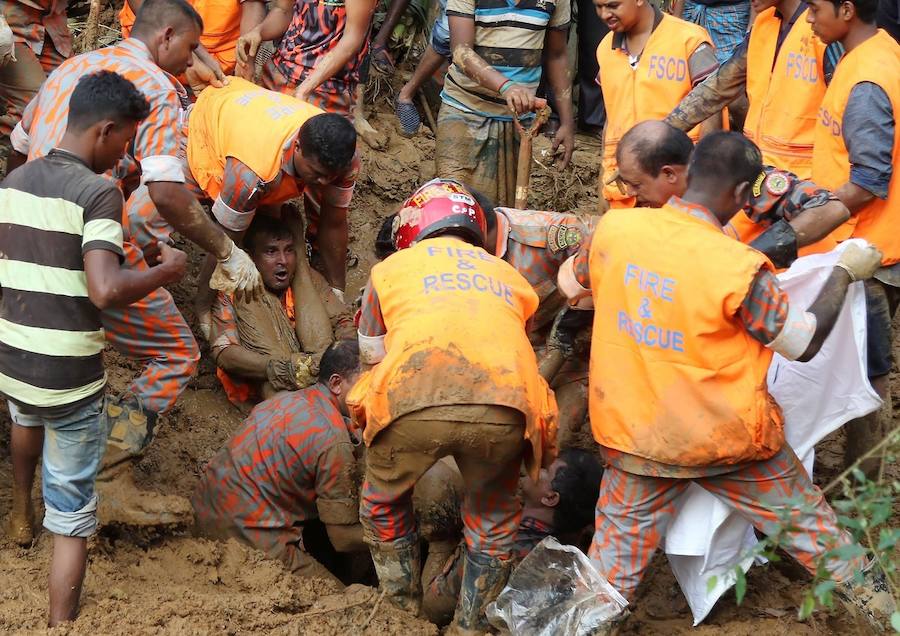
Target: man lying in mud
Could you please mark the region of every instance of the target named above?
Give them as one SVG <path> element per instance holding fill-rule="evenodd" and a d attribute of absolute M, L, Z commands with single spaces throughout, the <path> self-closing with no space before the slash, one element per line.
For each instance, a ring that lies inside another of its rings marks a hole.
<path fill-rule="evenodd" d="M 210 346 L 217 373 L 229 400 L 245 413 L 262 399 L 271 397 L 276 391 L 301 389 L 315 382 L 315 371 L 321 348 L 316 352 L 316 346 L 327 346 L 334 332 L 340 337 L 350 337 L 353 333 L 351 316 L 343 303 L 339 301 L 321 275 L 309 267 L 305 259 L 297 257 L 294 237 L 287 226 L 275 218 L 260 214 L 251 223 L 244 239 L 245 247 L 262 275 L 266 292 L 260 300 L 235 302 L 229 295 L 219 294 L 214 302 Z M 297 330 L 304 334 L 315 330 L 318 342 L 300 342 Z M 303 297 L 296 297 L 293 289 L 299 289 Z M 298 277 L 303 279 L 297 287 L 293 284 Z M 297 329 L 297 320 L 307 323 Z"/>
<path fill-rule="evenodd" d="M 358 443 L 350 429 L 345 398 L 359 375 L 359 348 L 355 340 L 338 340 L 324 352 L 319 369 L 319 381 L 301 390 L 279 392 L 256 407 L 224 447 L 209 463 L 192 498 L 198 530 L 211 538 L 236 538 L 283 562 L 293 573 L 327 579 L 339 583 L 333 574 L 306 551 L 303 541 L 303 523 L 318 518 L 324 525 L 330 542 L 338 552 L 365 551 L 359 519 L 358 490 L 354 479 L 356 459 L 354 453 Z"/>
<path fill-rule="evenodd" d="M 558 458 L 547 469 L 542 469 L 537 484 L 525 475 L 520 480 L 520 493 L 523 504 L 522 517 L 514 540 L 513 559 L 518 563 L 543 539 L 550 536 L 577 541 L 579 533 L 593 524 L 595 507 L 603 471 L 602 461 L 593 453 L 582 449 L 568 448 L 561 451 Z M 458 517 L 458 526 L 430 531 L 440 539 L 429 541 L 428 556 L 422 572 L 423 601 L 422 610 L 425 617 L 439 625 L 447 624 L 451 619 L 461 588 L 464 545 L 460 541 Z M 458 513 L 459 503 L 453 495 L 462 491 L 462 478 L 457 468 L 450 462 L 430 471 L 418 485 L 414 501 L 434 491 L 430 503 L 440 502 L 443 508 L 449 506 Z M 416 508 L 427 512 L 428 508 L 424 503 Z M 435 487 L 428 488 L 427 482 L 437 482 Z"/>

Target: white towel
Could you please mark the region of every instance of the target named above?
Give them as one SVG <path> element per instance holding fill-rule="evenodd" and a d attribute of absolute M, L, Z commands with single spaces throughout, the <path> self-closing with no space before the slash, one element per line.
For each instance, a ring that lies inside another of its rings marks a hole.
<path fill-rule="evenodd" d="M 872 412 L 881 406 L 881 401 L 868 381 L 866 370 L 866 319 L 864 286 L 860 282 L 851 284 L 844 306 L 832 332 L 817 355 L 807 363 L 791 362 L 775 354 L 768 375 L 769 390 L 783 410 L 786 438 L 808 471 L 812 472 L 815 444 L 848 421 Z M 734 567 L 740 564 L 746 572 L 752 565 L 752 558 L 742 558 L 756 542 L 751 524 L 716 497 L 693 483 L 677 502 L 679 510 L 667 533 L 665 547 L 669 562 L 692 611 L 695 626 L 704 619 L 717 601 L 735 582 Z M 808 308 L 829 276 L 840 253 L 849 240 L 831 252 L 800 258 L 785 272 L 778 276 L 782 288 L 789 294 L 791 302 Z M 707 590 L 707 582 L 714 575 L 718 581 L 711 591 Z"/>

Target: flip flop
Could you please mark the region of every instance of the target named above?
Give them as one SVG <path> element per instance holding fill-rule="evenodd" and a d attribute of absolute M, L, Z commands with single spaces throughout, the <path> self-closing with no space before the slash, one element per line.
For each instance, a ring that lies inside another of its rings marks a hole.
<path fill-rule="evenodd" d="M 401 134 L 406 137 L 413 137 L 419 130 L 421 123 L 420 115 L 414 103 L 402 102 L 396 99 L 394 107 L 395 113 L 400 123 Z"/>
<path fill-rule="evenodd" d="M 386 47 L 378 46 L 373 46 L 371 49 L 371 63 L 375 68 L 376 70 L 385 75 L 392 76 L 395 70 L 395 65 L 391 56 Z"/>

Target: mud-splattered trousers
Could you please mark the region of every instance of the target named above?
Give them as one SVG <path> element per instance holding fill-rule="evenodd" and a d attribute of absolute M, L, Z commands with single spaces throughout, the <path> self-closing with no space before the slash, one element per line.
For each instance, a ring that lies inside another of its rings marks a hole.
<path fill-rule="evenodd" d="M 766 535 L 773 536 L 778 533 L 780 522 L 776 509 L 788 515 L 791 530 L 784 534 L 781 546 L 811 573 L 815 573 L 818 559 L 830 549 L 851 543 L 850 536 L 838 528 L 836 516 L 790 447 L 786 445 L 770 459 L 744 464 L 735 470 L 718 472 L 729 467 L 705 467 L 707 475 L 691 478 L 663 477 L 664 469 L 653 476 L 627 472 L 618 466 L 617 453 L 610 454 L 611 465 L 604 472 L 597 504 L 595 533 L 589 553 L 592 559 L 599 560 L 608 579 L 627 600 L 632 598 L 655 552 L 676 512 L 676 499 L 685 492 L 692 481 L 724 501 Z M 829 560 L 825 565 L 835 580 L 844 581 L 866 565 L 864 557 L 847 561 Z M 652 462 L 637 462 L 635 466 L 663 466 Z"/>
<path fill-rule="evenodd" d="M 465 493 L 461 507 L 465 543 L 468 551 L 502 559 L 508 559 L 513 551 L 522 512 L 521 503 L 516 495 L 523 453 L 527 443 L 523 438 L 524 418 L 517 410 L 491 405 L 455 405 L 427 408 L 399 418 L 377 434 L 368 449 L 366 470 L 360 505 L 360 518 L 367 541 L 385 543 L 416 535 L 417 530 L 412 500 L 413 485 L 442 457 L 453 455 L 465 483 Z"/>

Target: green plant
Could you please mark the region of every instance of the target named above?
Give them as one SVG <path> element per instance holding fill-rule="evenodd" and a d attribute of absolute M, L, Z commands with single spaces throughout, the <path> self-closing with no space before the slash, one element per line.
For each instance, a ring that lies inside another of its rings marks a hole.
<path fill-rule="evenodd" d="M 833 608 L 837 583 L 831 579 L 825 564 L 832 560 L 846 560 L 862 557 L 872 560 L 884 573 L 887 586 L 896 603 L 900 596 L 900 576 L 896 561 L 896 550 L 900 536 L 900 529 L 892 525 L 893 507 L 900 490 L 900 482 L 886 475 L 886 466 L 895 462 L 900 450 L 900 427 L 893 430 L 878 444 L 822 489 L 824 495 L 834 494 L 830 502 L 837 514 L 838 526 L 852 535 L 853 543 L 827 550 L 817 561 L 815 574 L 805 593 L 798 615 L 800 621 L 808 618 L 817 607 Z M 787 535 L 797 530 L 792 524 L 791 517 L 795 511 L 809 512 L 814 505 L 800 498 L 790 498 L 782 501 L 780 506 L 770 508 L 778 519 L 777 531 L 759 541 L 745 557 L 763 557 L 774 563 L 782 559 L 779 548 L 785 545 Z M 739 605 L 744 600 L 747 585 L 745 573 L 740 566 L 735 566 L 735 595 Z M 859 467 L 862 462 L 873 457 L 881 458 L 878 474 L 874 479 L 868 478 Z M 900 632 L 900 610 L 891 616 L 891 625 L 895 631 Z M 717 585 L 717 578 L 712 576 L 707 584 L 710 591 Z M 862 582 L 862 572 L 856 572 L 856 583 Z"/>

